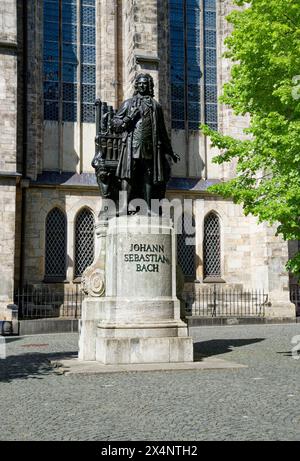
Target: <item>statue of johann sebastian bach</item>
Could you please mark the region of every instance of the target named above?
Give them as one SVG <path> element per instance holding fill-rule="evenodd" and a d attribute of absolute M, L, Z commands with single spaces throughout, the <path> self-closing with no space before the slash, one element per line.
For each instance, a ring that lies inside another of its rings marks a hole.
<path fill-rule="evenodd" d="M 171 161 L 177 162 L 179 158 L 173 151 L 166 129 L 161 105 L 154 98 L 154 85 L 152 75 L 140 73 L 135 80 L 135 91 L 133 97 L 124 102 L 112 120 L 112 128 L 117 132 L 122 134 L 122 140 L 116 176 L 121 182 L 121 190 L 127 192 L 128 203 L 133 198 L 142 198 L 146 201 L 149 213 L 151 206 L 151 199 L 155 198 L 162 199 L 165 195 L 166 185 L 170 177 Z M 126 214 L 128 210 L 126 204 L 118 214 Z"/>

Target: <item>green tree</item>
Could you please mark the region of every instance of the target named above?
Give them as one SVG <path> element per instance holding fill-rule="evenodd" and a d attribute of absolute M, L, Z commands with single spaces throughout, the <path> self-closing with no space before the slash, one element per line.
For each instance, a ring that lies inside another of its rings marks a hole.
<path fill-rule="evenodd" d="M 260 222 L 265 221 L 271 224 L 278 223 L 277 233 L 282 235 L 285 240 L 300 240 L 300 75 L 300 0 L 234 0 L 235 4 L 241 7 L 233 11 L 226 19 L 233 25 L 233 32 L 226 40 L 227 49 L 226 56 L 233 61 L 230 82 L 224 85 L 221 101 L 231 106 L 236 114 L 244 115 L 249 114 L 251 120 L 246 140 L 239 140 L 211 130 L 206 126 L 201 127 L 204 133 L 210 136 L 213 145 L 220 149 L 220 153 L 213 160 L 220 164 L 237 159 L 237 169 L 235 178 L 210 188 L 210 190 L 243 205 L 245 213 L 257 216 Z M 300 253 L 288 262 L 288 268 L 300 276 Z"/>

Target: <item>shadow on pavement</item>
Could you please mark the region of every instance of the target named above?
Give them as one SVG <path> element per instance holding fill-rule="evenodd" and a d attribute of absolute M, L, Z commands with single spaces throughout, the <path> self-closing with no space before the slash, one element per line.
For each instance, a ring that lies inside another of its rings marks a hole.
<path fill-rule="evenodd" d="M 29 379 L 27 378 L 43 379 L 44 376 L 52 374 L 55 368 L 50 361 L 77 357 L 79 352 L 73 351 L 67 351 L 69 352 L 53 353 L 28 353 L 9 356 L 4 359 L 0 359 L 0 382 L 4 382 L 8 383 L 15 379 Z"/>
<path fill-rule="evenodd" d="M 219 339 L 200 342 L 194 343 L 194 360 L 200 360 L 205 357 L 213 356 L 230 352 L 235 348 L 242 347 L 251 344 L 257 343 L 265 340 L 265 338 L 252 338 L 250 339 Z"/>

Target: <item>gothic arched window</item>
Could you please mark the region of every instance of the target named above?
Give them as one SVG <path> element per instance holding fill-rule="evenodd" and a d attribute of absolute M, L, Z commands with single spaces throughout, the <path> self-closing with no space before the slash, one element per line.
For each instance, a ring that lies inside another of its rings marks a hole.
<path fill-rule="evenodd" d="M 178 263 L 182 270 L 185 277 L 193 280 L 194 282 L 196 276 L 195 271 L 195 227 L 194 218 L 190 215 L 186 214 L 181 216 L 181 225 L 182 229 L 177 235 L 177 257 Z"/>
<path fill-rule="evenodd" d="M 89 209 L 85 208 L 78 213 L 75 224 L 75 277 L 80 277 L 83 273 L 86 268 L 93 263 L 94 257 L 94 217 L 92 212 Z"/>
<path fill-rule="evenodd" d="M 205 217 L 204 224 L 204 236 L 203 253 L 204 267 L 204 277 L 208 277 L 221 278 L 221 244 L 220 225 L 220 221 L 218 216 L 214 213 L 210 213 Z"/>
<path fill-rule="evenodd" d="M 217 130 L 218 124 L 217 79 L 217 15 L 216 0 L 169 0 L 171 84 L 172 118 L 172 128 L 179 129 L 198 130 L 201 123 L 206 123 L 212 128 Z"/>
<path fill-rule="evenodd" d="M 66 276 L 66 226 L 66 218 L 63 211 L 56 207 L 49 212 L 46 219 L 46 234 L 45 257 L 45 276 L 53 278 L 64 279 Z"/>

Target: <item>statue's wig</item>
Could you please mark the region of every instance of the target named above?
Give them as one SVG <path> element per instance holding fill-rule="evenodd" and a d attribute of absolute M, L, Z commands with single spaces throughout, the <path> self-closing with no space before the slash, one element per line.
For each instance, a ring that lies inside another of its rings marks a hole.
<path fill-rule="evenodd" d="M 152 97 L 154 97 L 154 83 L 153 79 L 151 75 L 146 73 L 141 73 L 136 76 L 135 81 L 134 87 L 135 91 L 134 92 L 134 96 L 138 94 L 138 82 L 140 78 L 146 78 L 148 81 L 149 95 Z"/>

